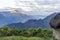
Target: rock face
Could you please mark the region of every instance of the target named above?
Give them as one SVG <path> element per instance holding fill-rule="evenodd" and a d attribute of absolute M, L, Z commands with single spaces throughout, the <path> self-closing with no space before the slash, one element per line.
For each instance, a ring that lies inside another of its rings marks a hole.
<path fill-rule="evenodd" d="M 50 20 L 50 24 L 52 28 L 57 29 L 59 29 L 60 27 L 60 12 L 58 13 L 57 14 L 55 17 Z"/>

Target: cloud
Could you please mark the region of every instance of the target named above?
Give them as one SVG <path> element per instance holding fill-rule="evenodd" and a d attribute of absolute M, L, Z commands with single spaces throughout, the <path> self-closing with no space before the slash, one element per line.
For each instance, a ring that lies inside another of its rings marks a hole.
<path fill-rule="evenodd" d="M 48 0 L 43 1 L 45 0 L 40 1 L 42 0 L 36 0 L 38 1 L 34 0 L 30 1 L 25 0 L 23 1 L 19 0 L 21 1 L 17 1 L 18 5 L 17 3 L 18 7 L 28 7 L 25 9 L 29 9 L 31 11 L 30 9 L 34 10 L 38 9 L 38 10 L 42 8 L 43 9 L 49 8 L 47 9 L 51 8 L 55 9 L 53 8 L 57 9 L 55 8 L 60 7 L 60 1 L 54 0 L 53 1 L 51 0 L 48 1 Z"/>
<path fill-rule="evenodd" d="M 7 0 L 0 0 L 0 8 L 7 7 L 14 7 L 15 3 L 14 5 L 14 0 L 9 0 L 11 1 Z"/>
<path fill-rule="evenodd" d="M 30 12 L 33 12 L 31 13 L 30 14 L 43 15 L 41 14 L 45 15 L 49 14 L 48 15 L 54 12 L 59 12 L 60 10 L 60 0 L 9 0 L 11 1 L 7 0 L 0 0 L 0 6 L 1 4 L 0 8 L 3 7 L 8 7 L 19 8 L 23 10 L 23 11 L 27 11 L 29 15 L 29 11 Z M 40 13 L 37 13 L 38 11 Z M 36 13 L 34 13 L 35 11 Z"/>
<path fill-rule="evenodd" d="M 29 1 L 31 0 L 27 1 L 29 0 L 21 0 L 17 1 L 19 0 L 15 1 L 18 3 L 18 7 L 19 7 L 25 11 L 30 11 L 31 13 L 28 12 L 27 14 L 36 15 L 48 15 L 53 13 L 54 12 L 59 12 L 60 10 L 60 0 L 56 1 L 58 0 L 35 0 Z"/>

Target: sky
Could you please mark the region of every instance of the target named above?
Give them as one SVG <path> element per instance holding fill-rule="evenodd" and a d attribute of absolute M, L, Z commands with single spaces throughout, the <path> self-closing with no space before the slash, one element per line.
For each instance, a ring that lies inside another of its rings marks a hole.
<path fill-rule="evenodd" d="M 60 10 L 60 0 L 0 0 L 0 9 L 2 9 L 6 7 L 17 8 L 23 9 L 21 10 L 24 11 L 29 12 L 25 14 L 36 15 L 49 15 L 55 12 L 59 12 Z M 31 13 L 30 14 L 30 12 L 31 12 Z"/>
<path fill-rule="evenodd" d="M 0 0 L 0 9 L 6 7 L 14 7 L 14 0 Z"/>

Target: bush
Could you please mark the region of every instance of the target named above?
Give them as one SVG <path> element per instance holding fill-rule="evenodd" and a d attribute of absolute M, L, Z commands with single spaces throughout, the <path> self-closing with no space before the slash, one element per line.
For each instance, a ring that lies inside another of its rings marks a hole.
<path fill-rule="evenodd" d="M 38 28 L 34 29 L 36 28 L 32 28 L 26 29 L 27 28 L 18 29 L 14 27 L 12 28 L 8 28 L 10 27 L 6 26 L 2 28 L 0 28 L 0 37 L 5 36 L 19 36 L 32 37 L 39 37 L 43 38 L 41 37 L 46 38 L 51 38 L 52 36 L 52 30 L 48 29 L 50 30 L 46 29 Z"/>

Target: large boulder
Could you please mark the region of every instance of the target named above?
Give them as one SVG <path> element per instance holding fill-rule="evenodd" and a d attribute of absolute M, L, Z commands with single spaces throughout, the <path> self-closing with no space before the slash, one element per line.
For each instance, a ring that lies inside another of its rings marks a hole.
<path fill-rule="evenodd" d="M 60 27 L 60 12 L 58 13 L 57 14 L 57 15 L 50 20 L 50 23 L 51 27 L 55 29 L 59 29 Z"/>

